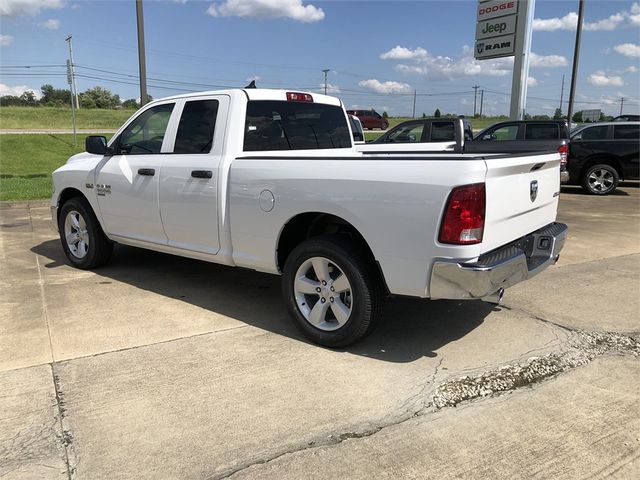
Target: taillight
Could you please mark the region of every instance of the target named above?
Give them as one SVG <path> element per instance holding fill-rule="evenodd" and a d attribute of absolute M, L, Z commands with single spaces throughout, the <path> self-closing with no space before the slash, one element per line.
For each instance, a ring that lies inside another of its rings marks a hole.
<path fill-rule="evenodd" d="M 568 157 L 569 147 L 568 145 L 561 145 L 558 149 L 561 158 L 560 163 L 562 165 L 566 165 Z"/>
<path fill-rule="evenodd" d="M 439 234 L 439 242 L 447 244 L 464 245 L 476 244 L 482 242 L 485 217 L 486 197 L 484 183 L 480 183 L 457 187 L 452 190 L 447 203 Z"/>
<path fill-rule="evenodd" d="M 313 102 L 313 96 L 307 93 L 289 92 L 287 92 L 286 95 L 288 101 L 310 102 Z"/>

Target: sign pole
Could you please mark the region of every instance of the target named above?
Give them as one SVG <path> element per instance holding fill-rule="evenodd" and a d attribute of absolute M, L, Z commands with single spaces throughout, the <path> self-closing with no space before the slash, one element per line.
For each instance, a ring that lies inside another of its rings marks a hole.
<path fill-rule="evenodd" d="M 515 120 L 523 120 L 526 106 L 527 87 L 530 59 L 533 16 L 535 7 L 535 0 L 519 0 L 519 10 L 517 14 L 517 28 L 515 42 L 515 49 L 510 108 L 510 119 Z"/>

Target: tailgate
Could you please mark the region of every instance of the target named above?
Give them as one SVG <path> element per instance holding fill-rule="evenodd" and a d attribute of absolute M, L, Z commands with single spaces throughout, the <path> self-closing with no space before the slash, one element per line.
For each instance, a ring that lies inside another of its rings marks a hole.
<path fill-rule="evenodd" d="M 558 153 L 514 155 L 492 157 L 484 157 L 487 166 L 486 187 L 486 211 L 485 224 L 482 245 L 483 254 L 532 232 L 555 221 L 560 189 L 560 180 L 559 175 L 560 157 Z"/>

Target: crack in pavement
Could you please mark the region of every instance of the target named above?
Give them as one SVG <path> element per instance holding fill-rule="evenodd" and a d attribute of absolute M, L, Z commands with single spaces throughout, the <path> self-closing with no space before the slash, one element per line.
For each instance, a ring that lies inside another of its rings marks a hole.
<path fill-rule="evenodd" d="M 287 449 L 267 458 L 251 460 L 223 473 L 209 477 L 209 480 L 218 480 L 227 479 L 249 469 L 267 464 L 287 455 L 327 446 L 336 446 L 349 439 L 358 439 L 372 436 L 384 429 L 404 423 L 413 418 L 433 413 L 444 408 L 455 407 L 460 404 L 481 398 L 496 397 L 521 388 L 533 386 L 575 368 L 586 365 L 598 357 L 608 354 L 640 356 L 640 342 L 631 336 L 613 332 L 590 332 L 570 329 L 559 326 L 573 333 L 565 351 L 528 359 L 525 363 L 512 363 L 472 376 L 467 375 L 446 381 L 435 387 L 430 400 L 414 411 L 405 413 L 390 420 L 361 430 L 328 435 L 300 446 Z M 432 382 L 437 374 L 438 366 L 431 377 Z M 427 391 L 423 386 L 422 391 Z"/>
<path fill-rule="evenodd" d="M 73 437 L 70 432 L 64 429 L 63 420 L 66 410 L 64 404 L 64 395 L 60 387 L 60 380 L 57 374 L 55 373 L 53 364 L 50 364 L 51 371 L 53 382 L 56 404 L 58 412 L 58 421 L 61 434 L 57 436 L 63 447 L 64 453 L 64 460 L 67 472 L 67 476 L 68 480 L 72 480 L 72 473 L 74 470 L 70 465 L 69 454 L 68 450 L 71 446 L 73 441 Z"/>

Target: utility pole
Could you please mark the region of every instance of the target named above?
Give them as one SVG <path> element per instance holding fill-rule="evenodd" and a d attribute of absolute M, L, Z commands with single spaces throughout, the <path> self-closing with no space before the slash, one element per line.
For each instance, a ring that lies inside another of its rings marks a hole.
<path fill-rule="evenodd" d="M 560 113 L 562 113 L 563 103 L 563 98 L 564 86 L 565 76 L 563 73 L 562 80 L 561 92 L 560 101 Z"/>
<path fill-rule="evenodd" d="M 480 106 L 480 110 L 479 112 L 480 118 L 482 118 L 483 110 L 483 101 L 484 89 L 482 89 L 481 92 Z"/>
<path fill-rule="evenodd" d="M 322 71 L 324 74 L 324 94 L 327 95 L 327 75 L 330 70 L 331 69 L 323 69 Z"/>
<path fill-rule="evenodd" d="M 140 105 L 142 106 L 148 103 L 147 87 L 146 82 L 146 62 L 144 38 L 143 3 L 142 5 L 142 0 L 136 0 L 137 27 L 138 39 L 139 72 L 140 82 Z"/>
<path fill-rule="evenodd" d="M 69 52 L 70 72 L 72 83 L 70 84 L 70 88 L 72 84 L 72 97 L 75 102 L 75 108 L 79 109 L 80 107 L 78 99 L 78 95 L 75 78 L 75 65 L 73 60 L 72 43 L 72 35 L 68 35 L 68 36 L 65 40 L 68 44 L 69 48 Z"/>
<path fill-rule="evenodd" d="M 577 27 L 575 45 L 574 49 L 573 64 L 571 81 L 569 102 L 568 111 L 568 117 L 567 115 L 569 126 L 571 124 L 574 106 L 575 93 L 580 47 L 583 22 L 584 8 L 584 0 L 579 0 L 578 20 Z"/>
<path fill-rule="evenodd" d="M 624 98 L 625 97 L 621 97 L 620 102 L 620 114 L 618 115 L 622 115 L 623 110 Z"/>
<path fill-rule="evenodd" d="M 74 100 L 73 83 L 71 65 L 71 61 L 68 59 L 66 63 L 67 67 L 67 80 L 69 85 L 70 95 L 70 100 L 72 115 L 72 122 L 73 130 L 74 146 L 78 145 L 77 144 L 76 131 L 76 109 Z"/>
<path fill-rule="evenodd" d="M 412 118 L 415 118 L 415 114 L 416 102 L 417 91 L 415 90 L 414 89 L 413 103 L 413 107 Z"/>
<path fill-rule="evenodd" d="M 474 106 L 473 117 L 475 117 L 476 113 L 476 107 L 477 95 L 477 91 L 479 87 L 479 85 L 475 85 L 473 86 L 474 92 Z"/>

